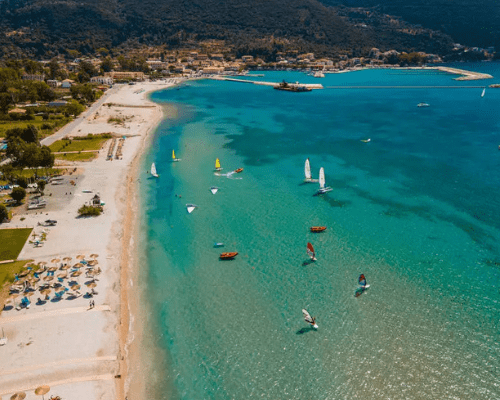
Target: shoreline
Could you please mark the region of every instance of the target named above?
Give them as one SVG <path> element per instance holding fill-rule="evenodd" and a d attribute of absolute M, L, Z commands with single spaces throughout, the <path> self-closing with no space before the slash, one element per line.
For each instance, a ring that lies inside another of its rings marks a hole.
<path fill-rule="evenodd" d="M 30 308 L 17 311 L 11 307 L 0 314 L 0 325 L 4 328 L 8 343 L 0 348 L 4 365 L 0 367 L 0 396 L 10 396 L 19 391 L 25 391 L 28 400 L 35 399 L 34 388 L 45 384 L 52 387 L 47 396 L 56 395 L 77 400 L 108 398 L 125 399 L 129 367 L 128 351 L 134 344 L 134 331 L 131 326 L 135 312 L 131 286 L 139 272 L 136 233 L 141 222 L 135 216 L 139 194 L 137 186 L 139 167 L 152 134 L 164 117 L 162 107 L 150 101 L 146 94 L 173 86 L 177 82 L 141 83 L 133 86 L 123 85 L 115 87 L 101 104 L 77 119 L 70 132 L 72 136 L 84 136 L 90 133 L 112 132 L 116 138 L 123 138 L 123 153 L 110 161 L 105 160 L 111 140 L 107 142 L 99 152 L 97 158 L 89 162 L 65 163 L 79 172 L 64 178 L 64 182 L 58 186 L 48 185 L 45 191 L 49 203 L 46 209 L 18 213 L 6 227 L 32 226 L 38 235 L 45 230 L 47 237 L 42 247 L 35 247 L 27 241 L 18 258 L 50 263 L 52 259 L 70 256 L 76 262 L 77 255 L 99 254 L 98 264 L 102 271 L 97 282 L 95 301 L 96 307 L 88 308 L 89 300 L 82 295 L 87 289 L 84 285 L 85 277 L 76 278 L 82 286 L 80 297 L 73 300 L 35 302 L 39 293 L 35 291 Z M 98 192 L 106 204 L 102 215 L 94 218 L 76 218 L 78 208 L 92 197 Z M 126 121 L 119 126 L 108 123 L 110 116 L 120 116 Z M 48 218 L 57 220 L 57 226 L 43 227 L 37 224 Z M 142 87 L 146 92 L 138 92 Z M 76 183 L 70 185 L 70 179 Z"/>

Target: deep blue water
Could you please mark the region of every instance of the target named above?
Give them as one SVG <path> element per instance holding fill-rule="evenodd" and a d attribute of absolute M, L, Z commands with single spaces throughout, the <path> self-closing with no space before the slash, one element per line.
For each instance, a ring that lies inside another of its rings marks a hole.
<path fill-rule="evenodd" d="M 144 279 L 148 312 L 144 355 L 151 358 L 149 390 L 156 399 L 357 399 L 500 399 L 499 291 L 500 259 L 500 174 L 500 89 L 487 89 L 483 99 L 480 88 L 429 89 L 327 89 L 304 93 L 289 93 L 258 85 L 202 80 L 152 94 L 153 101 L 175 106 L 178 114 L 160 124 L 143 170 L 155 161 L 160 179 L 143 179 L 146 228 Z M 369 85 L 398 86 L 425 85 L 448 86 L 480 86 L 500 82 L 500 63 L 458 64 L 464 68 L 491 73 L 496 79 L 472 82 L 455 82 L 452 75 L 426 71 L 375 70 L 332 75 L 319 79 L 292 72 L 270 72 L 253 80 L 314 82 L 329 86 Z M 315 178 L 321 166 L 325 169 L 327 184 L 334 189 L 326 195 L 314 196 L 318 184 L 302 184 L 304 161 L 309 157 Z M 218 156 L 226 173 L 241 166 L 245 171 L 230 178 L 214 175 L 214 161 Z M 354 297 L 359 273 L 364 273 L 372 287 L 358 298 Z M 302 307 L 318 318 L 319 330 L 310 331 L 302 318 Z M 315 245 L 318 261 L 307 264 L 306 242 Z M 239 251 L 235 261 L 218 261 L 220 251 Z M 321 235 L 308 232 L 313 224 L 329 227 Z M 186 202 L 199 206 L 191 215 L 186 212 Z M 213 184 L 221 189 L 215 196 L 208 191 Z M 225 242 L 224 249 L 214 249 L 213 242 Z M 170 162 L 172 148 L 181 161 Z M 430 103 L 428 108 L 415 107 L 420 102 Z"/>

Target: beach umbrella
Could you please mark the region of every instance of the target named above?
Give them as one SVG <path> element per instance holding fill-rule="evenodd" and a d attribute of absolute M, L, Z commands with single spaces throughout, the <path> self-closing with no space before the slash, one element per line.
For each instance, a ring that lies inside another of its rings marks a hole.
<path fill-rule="evenodd" d="M 62 278 L 63 279 L 67 278 L 67 274 L 66 272 L 64 273 L 60 273 L 56 276 L 59 278 Z"/>
<path fill-rule="evenodd" d="M 95 254 L 91 254 L 90 257 L 95 259 L 95 258 L 99 257 L 99 255 L 94 253 Z"/>
<path fill-rule="evenodd" d="M 26 270 L 22 272 L 17 276 L 21 277 L 24 277 L 28 275 L 30 271 Z"/>
<path fill-rule="evenodd" d="M 66 264 L 66 265 L 63 266 L 59 269 L 63 270 L 66 270 L 72 267 L 70 267 L 70 266 Z"/>
<path fill-rule="evenodd" d="M 55 258 L 51 260 L 52 263 L 56 263 L 60 261 L 60 259 L 59 258 Z"/>
<path fill-rule="evenodd" d="M 94 266 L 98 264 L 98 261 L 96 260 L 92 260 L 88 262 L 87 265 L 92 266 Z"/>
<path fill-rule="evenodd" d="M 77 254 L 76 259 L 81 260 L 85 259 L 85 255 L 78 255 Z"/>
<path fill-rule="evenodd" d="M 46 282 L 47 281 L 53 280 L 54 277 L 52 276 L 46 276 L 43 278 Z"/>
<path fill-rule="evenodd" d="M 80 285 L 76 284 L 77 285 L 74 285 L 70 288 L 74 291 L 76 291 L 80 289 L 81 287 Z"/>
<path fill-rule="evenodd" d="M 80 271 L 76 271 L 72 273 L 71 276 L 73 277 L 77 277 L 81 275 L 83 273 Z"/>
<path fill-rule="evenodd" d="M 45 261 L 42 261 L 38 262 L 39 267 L 40 266 L 45 265 L 49 262 Z"/>
<path fill-rule="evenodd" d="M 89 282 L 88 283 L 87 281 L 86 286 L 90 288 L 95 288 L 97 285 L 97 283 L 93 281 Z"/>
<path fill-rule="evenodd" d="M 47 269 L 49 270 L 47 271 L 51 272 L 55 272 L 57 269 L 57 267 L 51 267 Z"/>
<path fill-rule="evenodd" d="M 15 308 L 16 306 L 16 304 L 15 300 L 17 296 L 18 298 L 19 293 L 13 293 L 9 296 L 8 301 L 12 301 L 14 305 Z"/>
<path fill-rule="evenodd" d="M 35 389 L 35 394 L 39 396 L 41 395 L 43 400 L 44 400 L 44 395 L 50 391 L 50 387 L 47 385 L 43 385 Z"/>
<path fill-rule="evenodd" d="M 82 267 L 85 265 L 81 263 L 76 263 L 78 264 L 73 265 L 73 268 L 77 268 L 77 269 Z"/>
<path fill-rule="evenodd" d="M 21 400 L 25 399 L 26 395 L 24 392 L 20 392 L 16 393 L 10 397 L 10 400 Z"/>
<path fill-rule="evenodd" d="M 43 289 L 39 292 L 43 295 L 47 295 L 51 293 L 51 289 L 50 288 L 47 288 Z"/>
<path fill-rule="evenodd" d="M 64 256 L 63 261 L 71 261 L 72 259 L 72 257 L 67 257 L 69 256 L 65 257 Z"/>

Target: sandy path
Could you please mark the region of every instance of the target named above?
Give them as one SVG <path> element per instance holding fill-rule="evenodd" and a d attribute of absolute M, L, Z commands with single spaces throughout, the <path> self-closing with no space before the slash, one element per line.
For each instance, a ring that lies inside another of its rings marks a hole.
<path fill-rule="evenodd" d="M 46 318 L 63 315 L 80 313 L 84 312 L 105 311 L 111 311 L 110 305 L 103 305 L 99 306 L 96 306 L 90 310 L 88 307 L 74 307 L 41 312 L 33 313 L 17 316 L 2 318 L 0 319 L 0 323 L 3 325 L 10 323 L 29 320 L 40 318 Z"/>

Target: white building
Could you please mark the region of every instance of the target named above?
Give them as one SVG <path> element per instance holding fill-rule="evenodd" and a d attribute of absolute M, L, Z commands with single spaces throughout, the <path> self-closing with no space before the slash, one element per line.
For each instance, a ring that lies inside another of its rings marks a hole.
<path fill-rule="evenodd" d="M 112 85 L 113 83 L 113 78 L 108 76 L 95 76 L 97 77 L 92 77 L 90 80 L 91 83 L 95 83 L 107 85 Z"/>

